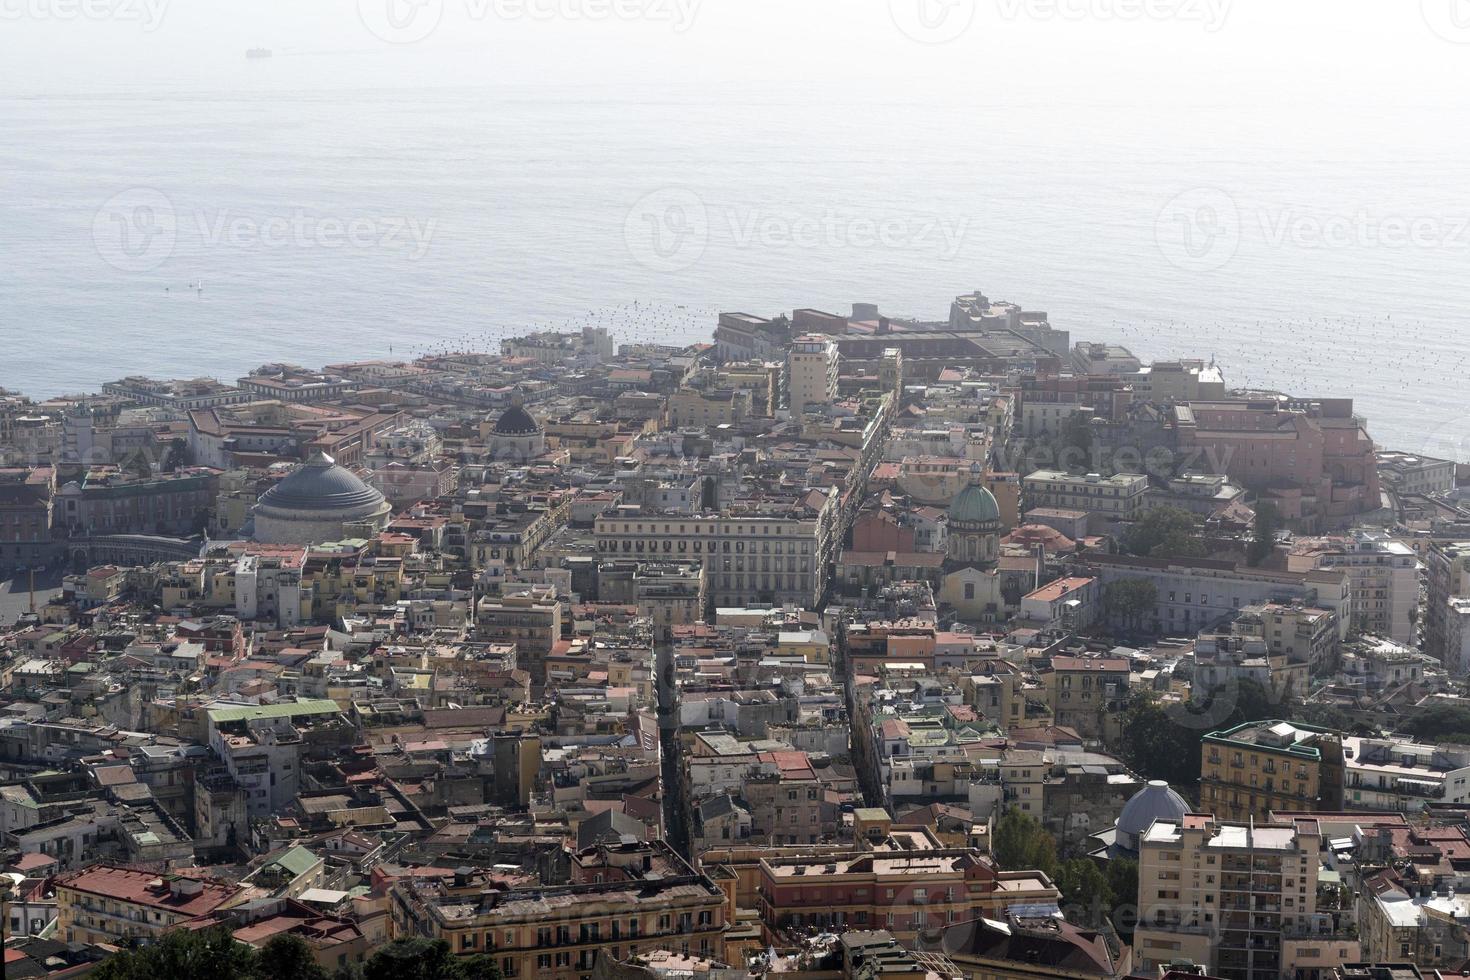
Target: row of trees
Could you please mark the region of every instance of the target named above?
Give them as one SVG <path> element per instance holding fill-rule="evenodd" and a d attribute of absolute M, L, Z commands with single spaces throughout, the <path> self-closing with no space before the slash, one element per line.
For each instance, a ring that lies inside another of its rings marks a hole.
<path fill-rule="evenodd" d="M 316 963 L 306 942 L 291 934 L 275 937 L 258 949 L 236 941 L 226 928 L 199 930 L 182 929 L 166 934 L 161 940 L 121 952 L 101 963 L 89 976 L 95 980 L 196 980 L 203 977 L 224 980 L 500 980 L 500 973 L 492 956 L 455 957 L 446 942 L 424 939 L 399 940 L 378 948 L 364 964 L 351 963 L 329 972 Z"/>

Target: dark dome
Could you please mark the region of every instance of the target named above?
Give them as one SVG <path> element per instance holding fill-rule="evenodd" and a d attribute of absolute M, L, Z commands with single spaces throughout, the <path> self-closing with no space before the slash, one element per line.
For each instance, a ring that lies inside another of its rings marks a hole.
<path fill-rule="evenodd" d="M 319 453 L 299 467 L 260 497 L 258 506 L 269 511 L 312 512 L 339 514 L 346 518 L 371 516 L 383 506 L 385 499 L 381 493 L 369 486 L 348 470 L 335 464 L 332 457 Z"/>
<path fill-rule="evenodd" d="M 534 435 L 540 432 L 540 427 L 533 417 L 519 404 L 510 406 L 497 420 L 494 427 L 494 434 L 504 436 L 525 436 Z"/>

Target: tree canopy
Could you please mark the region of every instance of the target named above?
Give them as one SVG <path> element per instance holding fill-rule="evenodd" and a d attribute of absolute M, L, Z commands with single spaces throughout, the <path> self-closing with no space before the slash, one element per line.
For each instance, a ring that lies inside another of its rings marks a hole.
<path fill-rule="evenodd" d="M 203 930 L 180 929 L 166 934 L 158 941 L 123 951 L 101 963 L 89 976 L 97 980 L 190 980 L 197 977 L 225 977 L 243 980 L 327 980 L 328 975 L 311 959 L 310 950 L 300 938 L 288 935 L 275 937 L 260 950 L 236 941 L 226 928 Z"/>
<path fill-rule="evenodd" d="M 454 957 L 447 942 L 425 939 L 398 940 L 381 947 L 363 964 L 350 964 L 330 974 L 315 962 L 310 947 L 296 935 L 277 936 L 258 949 L 234 940 L 227 928 L 202 930 L 176 929 L 155 942 L 120 952 L 101 963 L 90 976 L 99 980 L 195 980 L 200 977 L 216 977 L 234 980 L 500 980 L 500 972 L 492 956 Z"/>
<path fill-rule="evenodd" d="M 1165 506 L 1151 509 L 1125 532 L 1121 542 L 1125 550 L 1134 555 L 1154 557 L 1202 557 L 1208 552 L 1204 542 L 1199 538 L 1194 516 L 1185 510 Z"/>
<path fill-rule="evenodd" d="M 1013 807 L 1006 812 L 996 824 L 992 845 L 992 855 L 1002 870 L 1040 870 L 1052 877 L 1056 875 L 1058 863 L 1056 844 L 1053 836 L 1044 829 L 1036 818 Z"/>
<path fill-rule="evenodd" d="M 1150 580 L 1142 578 L 1128 578 L 1109 583 L 1104 591 L 1103 601 L 1106 612 L 1128 628 L 1141 629 L 1156 608 L 1158 595 L 1157 586 Z"/>
<path fill-rule="evenodd" d="M 1247 559 L 1250 566 L 1257 566 L 1270 557 L 1274 550 L 1276 534 L 1285 526 L 1278 507 L 1270 501 L 1261 501 L 1256 505 L 1253 529 L 1253 539 L 1247 551 Z"/>

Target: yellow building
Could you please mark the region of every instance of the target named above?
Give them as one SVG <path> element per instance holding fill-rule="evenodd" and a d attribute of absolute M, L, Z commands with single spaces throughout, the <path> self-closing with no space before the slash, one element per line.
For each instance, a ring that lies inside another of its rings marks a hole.
<path fill-rule="evenodd" d="M 735 389 L 710 387 L 706 388 L 682 387 L 669 398 L 667 413 L 669 427 L 675 429 L 689 426 L 708 427 L 738 423 L 751 414 L 751 397 L 748 392 Z"/>
<path fill-rule="evenodd" d="M 245 893 L 240 887 L 212 880 L 102 864 L 58 876 L 54 881 L 58 914 L 57 939 L 69 943 L 116 943 L 130 938 L 155 939 L 171 928 L 230 905 Z"/>
<path fill-rule="evenodd" d="M 590 848 L 573 856 L 572 884 L 515 891 L 487 889 L 470 874 L 457 874 L 454 882 L 410 878 L 392 886 L 390 908 L 395 936 L 423 936 L 446 941 L 456 955 L 491 955 L 506 980 L 577 980 L 591 974 L 601 959 L 623 960 L 640 953 L 663 950 L 708 958 L 723 955 L 723 937 L 728 919 L 728 894 L 703 874 L 695 872 L 664 843 L 631 843 Z"/>
<path fill-rule="evenodd" d="M 1344 766 L 1340 734 L 1324 728 L 1274 720 L 1246 723 L 1224 731 L 1213 732 L 1203 737 L 1201 769 L 1201 808 L 1226 820 L 1268 820 L 1271 811 L 1339 811 L 1343 805 Z"/>
<path fill-rule="evenodd" d="M 829 664 L 831 645 L 828 635 L 823 630 L 806 630 L 804 631 L 779 631 L 775 651 L 778 656 L 789 657 L 801 656 L 808 664 Z"/>

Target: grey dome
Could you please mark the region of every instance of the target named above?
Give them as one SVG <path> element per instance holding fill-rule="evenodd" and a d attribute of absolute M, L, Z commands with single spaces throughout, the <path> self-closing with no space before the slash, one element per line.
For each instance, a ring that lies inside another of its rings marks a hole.
<path fill-rule="evenodd" d="M 324 453 L 317 453 L 313 458 L 298 468 L 261 496 L 257 506 L 258 512 L 321 513 L 345 520 L 373 517 L 380 513 L 385 503 L 385 497 Z"/>
<path fill-rule="evenodd" d="M 494 434 L 504 436 L 524 436 L 535 435 L 541 431 L 540 426 L 530 414 L 520 404 L 515 404 L 505 411 L 497 420 L 494 426 Z"/>
<path fill-rule="evenodd" d="M 1134 841 L 1152 825 L 1155 820 L 1163 820 L 1169 822 L 1179 822 L 1190 811 L 1187 802 L 1164 781 L 1154 780 L 1130 799 L 1121 812 L 1115 824 L 1120 835 L 1126 835 Z"/>

